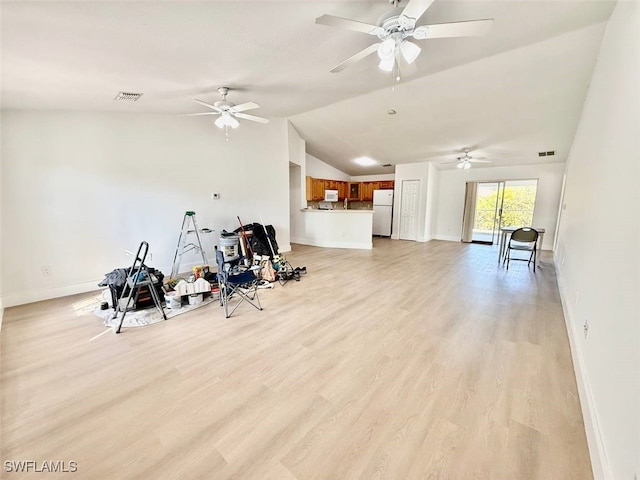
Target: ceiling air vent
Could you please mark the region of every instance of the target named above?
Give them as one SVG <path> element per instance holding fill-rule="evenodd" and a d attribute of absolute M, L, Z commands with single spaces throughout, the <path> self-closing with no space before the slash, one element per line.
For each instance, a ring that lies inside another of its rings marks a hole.
<path fill-rule="evenodd" d="M 387 164 L 383 164 L 382 167 L 390 167 L 393 165 L 389 163 L 385 163 Z"/>
<path fill-rule="evenodd" d="M 545 151 L 543 152 L 538 152 L 539 157 L 552 156 L 556 155 L 555 154 L 555 151 Z"/>
<path fill-rule="evenodd" d="M 119 92 L 117 96 L 113 99 L 119 101 L 125 101 L 134 102 L 138 100 L 138 99 L 144 94 L 140 93 Z"/>

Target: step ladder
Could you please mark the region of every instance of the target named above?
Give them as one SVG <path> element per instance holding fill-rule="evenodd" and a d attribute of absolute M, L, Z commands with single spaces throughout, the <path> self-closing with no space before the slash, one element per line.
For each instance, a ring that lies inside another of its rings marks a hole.
<path fill-rule="evenodd" d="M 149 248 L 148 242 L 144 241 L 140 244 L 133 263 L 127 273 L 126 282 L 126 287 L 124 288 L 115 308 L 113 319 L 116 319 L 119 313 L 123 313 L 122 314 L 115 333 L 120 333 L 126 314 L 130 307 L 137 305 L 141 287 L 148 287 L 149 292 L 155 306 L 160 312 L 165 320 L 167 319 L 155 286 L 159 279 L 149 271 L 148 267 L 144 264 Z M 126 296 L 126 302 L 122 302 Z"/>
<path fill-rule="evenodd" d="M 205 228 L 201 230 L 198 228 L 195 213 L 194 211 L 188 211 L 184 214 L 181 231 L 178 241 L 171 272 L 171 278 L 176 279 L 178 275 L 183 254 L 193 250 L 200 252 L 202 259 L 202 265 L 208 265 L 205 249 L 203 247 L 200 236 L 200 233 L 212 233 L 211 229 Z M 187 236 L 194 233 L 195 233 L 197 243 L 191 242 L 187 243 Z"/>

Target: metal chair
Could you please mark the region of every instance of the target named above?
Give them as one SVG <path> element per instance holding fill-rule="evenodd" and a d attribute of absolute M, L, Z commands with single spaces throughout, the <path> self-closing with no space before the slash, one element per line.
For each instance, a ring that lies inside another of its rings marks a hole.
<path fill-rule="evenodd" d="M 524 261 L 528 261 L 528 267 L 533 261 L 533 271 L 535 272 L 536 268 L 537 252 L 537 245 L 538 233 L 535 229 L 527 227 L 515 229 L 510 238 L 503 259 L 503 265 L 506 261 L 506 269 L 508 270 L 510 260 Z M 530 252 L 529 258 L 511 258 L 511 251 L 519 251 Z"/>
<path fill-rule="evenodd" d="M 259 265 L 246 270 L 237 272 L 233 272 L 239 265 L 241 258 L 234 259 L 233 261 L 225 261 L 223 252 L 216 247 L 217 277 L 220 295 L 220 305 L 224 307 L 225 317 L 228 318 L 232 315 L 239 305 L 245 301 L 258 310 L 262 310 L 258 294 L 258 286 L 260 279 L 256 274 L 260 269 Z M 235 296 L 238 300 L 229 311 L 230 301 Z"/>

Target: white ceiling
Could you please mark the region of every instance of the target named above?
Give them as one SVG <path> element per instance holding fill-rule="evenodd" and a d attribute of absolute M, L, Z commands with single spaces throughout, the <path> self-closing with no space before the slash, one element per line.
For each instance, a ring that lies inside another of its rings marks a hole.
<path fill-rule="evenodd" d="M 490 166 L 564 161 L 572 141 L 606 22 L 615 3 L 607 1 L 461 1 L 437 0 L 417 24 L 491 18 L 496 22 L 485 37 L 429 40 L 420 42 L 423 50 L 417 61 L 418 71 L 391 89 L 392 76 L 377 69 L 375 55 L 340 73 L 330 74 L 329 69 L 376 40 L 366 34 L 314 24 L 315 18 L 325 13 L 371 23 L 391 7 L 385 0 L 320 2 L 303 0 L 243 2 L 238 0 L 181 2 L 1 1 L 2 77 L 1 104 L 3 109 L 51 109 L 161 113 L 170 115 L 207 111 L 191 99 L 218 100 L 217 86 L 230 86 L 229 100 L 238 103 L 254 101 L 263 107 L 250 113 L 267 117 L 288 117 L 302 135 L 311 154 L 351 175 L 391 172 L 393 168 L 356 166 L 352 159 L 365 154 L 384 164 L 452 160 L 465 146 L 493 161 Z M 113 101 L 118 91 L 143 92 L 143 97 L 135 103 Z M 557 156 L 538 159 L 536 151 L 556 150 Z M 202 122 L 212 122 L 216 117 L 202 116 Z M 391 107 L 398 112 L 394 117 L 386 114 Z"/>

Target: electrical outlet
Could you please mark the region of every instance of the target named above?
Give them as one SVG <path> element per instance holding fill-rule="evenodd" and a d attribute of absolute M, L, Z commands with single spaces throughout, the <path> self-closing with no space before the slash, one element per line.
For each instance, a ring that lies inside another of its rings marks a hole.
<path fill-rule="evenodd" d="M 586 318 L 583 327 L 585 339 L 587 338 L 589 329 L 589 322 L 588 318 Z"/>
<path fill-rule="evenodd" d="M 213 200 L 217 200 L 220 199 L 220 194 L 218 193 L 213 193 L 212 192 L 211 197 Z"/>
<path fill-rule="evenodd" d="M 45 276 L 50 276 L 51 274 L 51 267 L 49 266 L 43 266 L 41 267 L 42 275 Z"/>

